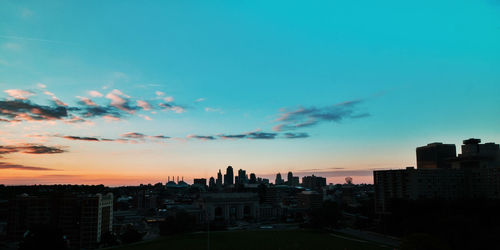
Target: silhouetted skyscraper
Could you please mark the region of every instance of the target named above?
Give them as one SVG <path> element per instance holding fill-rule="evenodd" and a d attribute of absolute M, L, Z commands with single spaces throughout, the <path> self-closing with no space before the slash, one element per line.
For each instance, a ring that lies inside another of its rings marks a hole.
<path fill-rule="evenodd" d="M 282 178 L 280 173 L 277 173 L 275 181 L 275 185 L 282 185 L 284 184 L 284 180 Z"/>
<path fill-rule="evenodd" d="M 232 166 L 228 166 L 226 170 L 226 174 L 224 176 L 224 185 L 233 185 L 234 183 L 234 175 Z"/>
<path fill-rule="evenodd" d="M 212 177 L 210 177 L 209 182 L 209 188 L 214 188 L 216 186 L 215 179 Z"/>
<path fill-rule="evenodd" d="M 221 170 L 219 168 L 219 171 L 217 175 L 216 185 L 218 186 L 222 186 L 223 183 Z"/>
<path fill-rule="evenodd" d="M 451 160 L 456 157 L 456 147 L 454 144 L 432 143 L 425 146 L 419 147 L 416 149 L 417 163 L 417 169 L 446 169 L 451 168 Z"/>
<path fill-rule="evenodd" d="M 257 179 L 255 173 L 251 173 L 250 176 L 250 178 L 249 183 L 251 184 L 255 184 L 257 183 Z"/>
<path fill-rule="evenodd" d="M 243 184 L 247 183 L 246 171 L 241 169 L 238 172 L 238 182 L 239 184 Z"/>

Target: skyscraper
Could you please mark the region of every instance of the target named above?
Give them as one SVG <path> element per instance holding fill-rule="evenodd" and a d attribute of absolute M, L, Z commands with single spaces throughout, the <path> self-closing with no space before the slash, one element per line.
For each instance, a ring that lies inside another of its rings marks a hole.
<path fill-rule="evenodd" d="M 217 175 L 216 184 L 216 185 L 220 187 L 220 185 L 221 187 L 223 183 L 221 170 L 219 168 L 219 171 Z"/>
<path fill-rule="evenodd" d="M 282 178 L 280 173 L 277 173 L 275 181 L 275 185 L 280 185 L 284 184 L 284 180 Z"/>
<path fill-rule="evenodd" d="M 228 166 L 226 170 L 226 174 L 224 176 L 224 185 L 233 185 L 234 183 L 234 175 L 232 166 Z"/>
<path fill-rule="evenodd" d="M 450 160 L 454 159 L 456 156 L 456 147 L 454 144 L 432 143 L 425 146 L 419 147 L 416 149 L 417 165 L 418 169 L 443 169 L 451 168 L 451 164 Z"/>
<path fill-rule="evenodd" d="M 214 188 L 216 185 L 215 179 L 212 177 L 210 177 L 209 182 L 209 188 Z"/>
<path fill-rule="evenodd" d="M 238 172 L 238 183 L 240 184 L 244 184 L 248 182 L 247 180 L 246 171 L 241 169 Z"/>
<path fill-rule="evenodd" d="M 288 171 L 287 180 L 289 184 L 289 186 L 293 179 L 293 173 L 290 171 L 289 173 Z"/>
<path fill-rule="evenodd" d="M 254 184 L 257 183 L 257 179 L 255 173 L 251 173 L 250 176 L 249 184 L 250 182 L 250 184 Z"/>

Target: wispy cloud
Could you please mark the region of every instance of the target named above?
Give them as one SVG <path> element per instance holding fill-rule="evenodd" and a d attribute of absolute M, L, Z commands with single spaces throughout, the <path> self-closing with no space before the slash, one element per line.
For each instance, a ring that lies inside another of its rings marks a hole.
<path fill-rule="evenodd" d="M 221 109 L 219 108 L 205 107 L 205 109 L 203 109 L 207 112 L 216 112 L 221 114 L 223 113 Z"/>
<path fill-rule="evenodd" d="M 34 95 L 36 94 L 30 91 L 17 89 L 10 89 L 3 92 L 7 93 L 10 97 L 12 97 L 16 99 L 25 100 L 29 98 L 29 97 Z"/>
<path fill-rule="evenodd" d="M 289 139 L 307 138 L 309 137 L 309 134 L 305 133 L 301 132 L 303 133 L 291 133 L 287 132 L 289 133 L 284 133 L 284 138 Z"/>
<path fill-rule="evenodd" d="M 149 110 L 151 114 L 157 114 L 157 110 L 170 111 L 180 114 L 186 112 L 186 107 L 172 102 L 161 102 L 157 99 L 149 100 L 137 100 L 117 89 L 114 89 L 105 95 L 97 91 L 92 90 L 87 93 L 94 98 L 105 97 L 106 103 L 102 103 L 103 99 L 98 103 L 88 97 L 82 96 L 76 96 L 78 99 L 76 106 L 71 106 L 57 97 L 54 93 L 47 90 L 44 84 L 39 83 L 35 92 L 29 90 L 13 89 L 3 90 L 11 98 L 0 99 L 0 121 L 5 122 L 37 121 L 56 120 L 60 120 L 66 123 L 77 123 L 82 122 L 93 123 L 87 119 L 99 118 L 101 117 L 108 121 L 119 121 L 132 116 L 138 116 L 147 120 L 154 120 L 149 116 L 140 112 Z M 29 99 L 39 92 L 49 96 L 54 105 L 39 105 Z"/>
<path fill-rule="evenodd" d="M 141 133 L 134 132 L 131 132 L 123 134 L 118 138 L 104 138 L 97 136 L 86 136 L 64 135 L 58 135 L 60 134 L 50 135 L 53 137 L 63 138 L 64 139 L 77 141 L 98 142 L 114 142 L 125 143 L 129 142 L 131 143 L 154 142 L 163 142 L 171 137 L 164 135 L 156 135 L 152 136 Z"/>
<path fill-rule="evenodd" d="M 21 49 L 21 45 L 17 43 L 9 42 L 5 43 L 2 46 L 4 49 L 12 51 L 19 51 Z"/>
<path fill-rule="evenodd" d="M 15 36 L 10 36 L 0 35 L 0 38 L 5 39 L 15 40 L 26 41 L 45 42 L 52 43 L 71 44 L 75 44 L 73 43 L 63 41 L 46 39 L 38 38 L 27 37 Z"/>
<path fill-rule="evenodd" d="M 116 108 L 131 114 L 135 114 L 137 107 L 131 106 L 129 100 L 130 96 L 126 95 L 118 89 L 114 89 L 114 90 L 108 93 L 105 97 L 112 101 L 110 105 Z"/>
<path fill-rule="evenodd" d="M 94 90 L 90 90 L 92 91 L 89 91 L 89 95 L 93 97 L 103 97 L 103 94 L 98 91 Z"/>
<path fill-rule="evenodd" d="M 24 143 L 26 144 L 12 145 L 4 146 L 0 146 L 0 155 L 7 154 L 15 153 L 38 154 L 54 154 L 63 153 L 67 151 L 58 146 L 47 146 L 39 144 L 34 144 Z"/>
<path fill-rule="evenodd" d="M 151 106 L 148 102 L 140 100 L 137 100 L 137 106 L 141 107 L 142 109 L 147 111 L 151 110 Z"/>
<path fill-rule="evenodd" d="M 369 116 L 369 113 L 356 113 L 356 107 L 363 101 L 359 100 L 352 101 L 348 101 L 325 107 L 318 108 L 314 107 L 306 108 L 301 107 L 292 111 L 282 110 L 280 117 L 276 121 L 281 123 L 272 128 L 275 131 L 285 131 L 314 126 L 323 122 L 340 122 L 346 119 L 355 119 Z"/>
<path fill-rule="evenodd" d="M 0 170 L 5 169 L 25 170 L 40 171 L 52 171 L 56 169 L 41 167 L 26 166 L 17 164 L 13 164 L 5 162 L 0 162 Z"/>
<path fill-rule="evenodd" d="M 217 138 L 214 136 L 208 136 L 200 135 L 196 135 L 190 134 L 192 135 L 188 135 L 187 138 L 192 139 L 197 139 L 206 141 L 209 140 L 214 140 Z"/>

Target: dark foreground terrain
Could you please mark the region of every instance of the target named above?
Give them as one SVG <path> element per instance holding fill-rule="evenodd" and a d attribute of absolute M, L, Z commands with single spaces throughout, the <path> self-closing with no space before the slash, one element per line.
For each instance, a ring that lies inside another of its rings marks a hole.
<path fill-rule="evenodd" d="M 260 231 L 242 231 L 210 232 L 210 249 L 223 250 L 238 249 L 242 250 L 259 249 L 263 250 L 267 249 L 274 250 L 285 249 L 289 250 L 294 249 L 347 249 L 351 250 L 360 249 L 391 249 L 389 248 L 361 240 L 325 232 L 310 230 L 295 230 L 287 231 L 264 230 Z M 203 232 L 177 236 L 165 237 L 151 241 L 138 243 L 126 246 L 123 246 L 113 249 L 126 250 L 179 249 L 208 249 L 207 233 Z"/>

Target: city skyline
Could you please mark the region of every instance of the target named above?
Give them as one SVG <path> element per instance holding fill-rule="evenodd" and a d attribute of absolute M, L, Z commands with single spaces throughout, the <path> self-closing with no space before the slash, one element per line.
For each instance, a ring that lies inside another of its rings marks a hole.
<path fill-rule="evenodd" d="M 313 175 L 327 177 L 327 183 L 343 183 L 346 176 L 352 176 L 355 183 L 373 183 L 373 170 L 394 169 L 416 166 L 415 148 L 437 141 L 457 145 L 467 138 L 480 138 L 487 142 L 499 142 L 500 95 L 500 5 L 493 0 L 459 3 L 448 1 L 438 3 L 424 2 L 418 6 L 392 1 L 381 3 L 336 3 L 322 2 L 317 5 L 304 5 L 296 3 L 244 3 L 222 2 L 212 5 L 205 3 L 162 3 L 155 5 L 124 1 L 78 3 L 2 2 L 0 17 L 0 184 L 100 184 L 115 186 L 166 182 L 169 176 L 183 176 L 190 184 L 194 178 L 217 178 L 216 170 L 233 165 L 235 177 L 240 169 L 274 181 L 277 172 L 286 180 L 288 171 L 299 177 Z"/>

